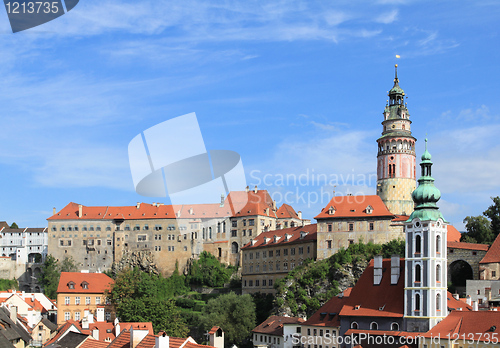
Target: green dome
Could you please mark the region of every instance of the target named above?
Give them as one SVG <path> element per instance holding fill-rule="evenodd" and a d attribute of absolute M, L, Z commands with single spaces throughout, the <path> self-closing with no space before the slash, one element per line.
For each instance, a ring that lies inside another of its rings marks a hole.
<path fill-rule="evenodd" d="M 404 94 L 404 90 L 396 83 L 393 88 L 389 91 L 389 95 L 398 94 Z"/>
<path fill-rule="evenodd" d="M 426 149 L 424 153 L 423 152 L 422 158 L 421 156 L 422 161 L 430 161 L 431 159 L 431 155 Z"/>
<path fill-rule="evenodd" d="M 419 186 L 413 191 L 412 196 L 414 202 L 419 206 L 434 206 L 438 202 L 441 196 L 440 190 L 435 187 L 433 183 L 434 179 L 430 177 L 423 177 L 419 179 Z"/>

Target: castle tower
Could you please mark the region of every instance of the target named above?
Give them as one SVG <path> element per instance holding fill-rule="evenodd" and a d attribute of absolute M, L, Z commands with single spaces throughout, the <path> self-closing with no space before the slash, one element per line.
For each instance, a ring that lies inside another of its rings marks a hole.
<path fill-rule="evenodd" d="M 396 66 L 394 84 L 393 88 L 388 92 L 389 99 L 384 111 L 383 129 L 382 136 L 377 140 L 378 144 L 377 167 L 377 194 L 386 205 L 391 213 L 401 215 L 408 215 L 413 211 L 414 205 L 410 195 L 416 189 L 416 165 L 415 144 L 416 140 L 411 133 L 411 125 L 410 116 L 406 104 L 404 101 L 405 94 L 403 90 L 399 85 L 399 81 L 397 75 L 397 64 Z"/>
<path fill-rule="evenodd" d="M 426 332 L 447 316 L 447 222 L 443 217 L 436 204 L 442 194 L 434 185 L 434 180 L 431 176 L 431 156 L 427 150 L 427 138 L 426 140 L 426 148 L 421 161 L 421 175 L 418 188 L 411 194 L 416 205 L 415 209 L 405 224 L 406 243 L 405 258 L 405 304 L 404 315 L 406 331 L 415 332 Z"/>

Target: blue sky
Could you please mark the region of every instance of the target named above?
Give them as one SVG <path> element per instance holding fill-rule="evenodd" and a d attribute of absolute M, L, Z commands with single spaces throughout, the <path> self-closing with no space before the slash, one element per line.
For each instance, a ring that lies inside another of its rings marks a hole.
<path fill-rule="evenodd" d="M 321 193 L 375 193 L 376 152 L 387 91 L 392 87 L 395 62 L 399 65 L 400 85 L 406 92 L 419 159 L 427 132 L 434 162 L 433 173 L 443 197 L 439 204 L 445 217 L 461 230 L 464 216 L 479 214 L 491 204 L 490 196 L 500 195 L 500 118 L 499 77 L 500 45 L 499 34 L 500 4 L 496 1 L 409 1 L 399 0 L 322 2 L 306 1 L 148 1 L 81 1 L 71 12 L 42 26 L 12 35 L 5 12 L 0 11 L 0 150 L 1 220 L 15 221 L 21 226 L 44 226 L 54 207 L 60 209 L 71 201 L 87 205 L 127 205 L 164 200 L 139 196 L 133 189 L 126 148 L 131 139 L 145 129 L 171 118 L 196 111 L 207 149 L 229 149 L 241 154 L 249 185 L 267 189 L 278 199 L 291 191 L 286 201 L 312 219 L 328 201 L 326 194 L 314 201 Z M 336 187 L 313 181 L 313 174 L 335 175 L 339 182 Z M 300 185 L 280 181 L 281 176 L 298 177 L 303 174 Z"/>

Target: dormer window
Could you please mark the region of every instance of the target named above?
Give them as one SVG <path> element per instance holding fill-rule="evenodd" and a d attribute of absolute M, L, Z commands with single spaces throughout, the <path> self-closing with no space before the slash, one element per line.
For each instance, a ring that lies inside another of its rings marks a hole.
<path fill-rule="evenodd" d="M 75 283 L 74 282 L 70 282 L 67 284 L 69 289 L 75 289 Z"/>
<path fill-rule="evenodd" d="M 368 205 L 366 209 L 366 213 L 368 214 L 372 214 L 373 210 L 373 207 L 370 205 Z"/>
<path fill-rule="evenodd" d="M 285 241 L 289 241 L 291 239 L 292 235 L 286 234 L 285 235 Z"/>
<path fill-rule="evenodd" d="M 274 238 L 274 243 L 276 243 L 282 238 L 279 236 L 275 235 Z"/>
<path fill-rule="evenodd" d="M 302 231 L 300 233 L 300 238 L 303 239 L 306 235 L 307 237 L 308 232 Z"/>
<path fill-rule="evenodd" d="M 81 283 L 81 287 L 84 289 L 88 289 L 88 284 L 89 286 L 88 282 L 85 281 Z"/>
<path fill-rule="evenodd" d="M 333 206 L 330 206 L 329 210 L 328 214 L 329 212 L 329 215 L 334 215 L 336 210 Z"/>

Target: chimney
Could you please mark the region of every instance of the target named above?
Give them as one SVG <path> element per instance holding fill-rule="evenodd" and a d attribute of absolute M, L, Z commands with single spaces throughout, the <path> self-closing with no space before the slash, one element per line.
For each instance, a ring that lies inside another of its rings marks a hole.
<path fill-rule="evenodd" d="M 100 307 L 99 306 L 96 310 L 96 321 L 99 322 L 103 322 L 105 321 L 104 317 L 105 318 L 104 308 Z"/>
<path fill-rule="evenodd" d="M 155 338 L 155 348 L 169 348 L 169 336 L 164 332 L 162 333 L 160 333 L 158 337 L 157 335 Z"/>
<path fill-rule="evenodd" d="M 96 328 L 95 327 L 92 331 L 92 337 L 97 340 L 99 340 L 99 330 Z"/>
<path fill-rule="evenodd" d="M 398 283 L 400 275 L 400 256 L 395 254 L 391 256 L 391 285 L 395 285 Z"/>
<path fill-rule="evenodd" d="M 194 214 L 194 212 L 193 208 L 190 208 L 189 210 L 189 214 L 192 215 Z"/>
<path fill-rule="evenodd" d="M 297 216 L 298 214 L 298 218 L 302 220 L 302 212 L 300 211 L 298 211 Z"/>
<path fill-rule="evenodd" d="M 246 191 L 248 194 L 249 190 L 249 186 L 246 186 L 245 192 Z"/>
<path fill-rule="evenodd" d="M 471 306 L 472 304 L 471 296 L 469 295 L 467 295 L 466 298 L 466 303 Z"/>
<path fill-rule="evenodd" d="M 224 207 L 224 198 L 225 198 L 224 194 L 221 194 L 221 198 L 220 207 Z"/>
<path fill-rule="evenodd" d="M 380 285 L 382 278 L 382 256 L 380 255 L 376 255 L 374 259 L 374 285 Z"/>
<path fill-rule="evenodd" d="M 87 330 L 89 329 L 89 324 L 88 319 L 87 317 L 83 317 L 83 320 L 82 318 L 81 323 L 82 329 Z"/>
<path fill-rule="evenodd" d="M 31 300 L 34 304 L 35 300 L 35 295 L 33 292 L 31 296 Z"/>
<path fill-rule="evenodd" d="M 115 337 L 116 337 L 120 334 L 121 330 L 120 324 L 118 318 L 115 318 L 114 323 L 115 333 Z"/>
<path fill-rule="evenodd" d="M 53 207 L 53 215 L 57 214 L 56 213 L 56 209 L 57 208 Z"/>
<path fill-rule="evenodd" d="M 266 209 L 266 215 L 269 216 L 270 210 L 268 206 Z"/>
<path fill-rule="evenodd" d="M 222 329 L 220 327 L 214 326 L 209 333 L 209 342 L 210 346 L 217 348 L 224 348 L 224 333 Z"/>
<path fill-rule="evenodd" d="M 144 330 L 138 329 L 134 329 L 132 324 L 130 331 L 130 348 L 136 348 L 139 343 L 146 337 L 149 332 L 150 331 L 146 329 Z"/>
<path fill-rule="evenodd" d="M 254 188 L 254 193 L 256 194 L 258 192 L 258 188 L 256 184 Z"/>
<path fill-rule="evenodd" d="M 17 324 L 17 317 L 18 307 L 16 306 L 11 306 L 10 309 L 10 319 L 14 322 L 12 323 Z"/>
<path fill-rule="evenodd" d="M 137 202 L 136 208 L 139 209 L 140 209 L 140 207 L 141 203 L 139 202 Z"/>
<path fill-rule="evenodd" d="M 478 302 L 476 301 L 472 301 L 472 310 L 474 311 L 478 311 Z"/>
<path fill-rule="evenodd" d="M 80 204 L 79 203 L 78 208 L 79 208 L 78 217 L 81 218 L 83 214 L 82 213 L 82 205 Z"/>

